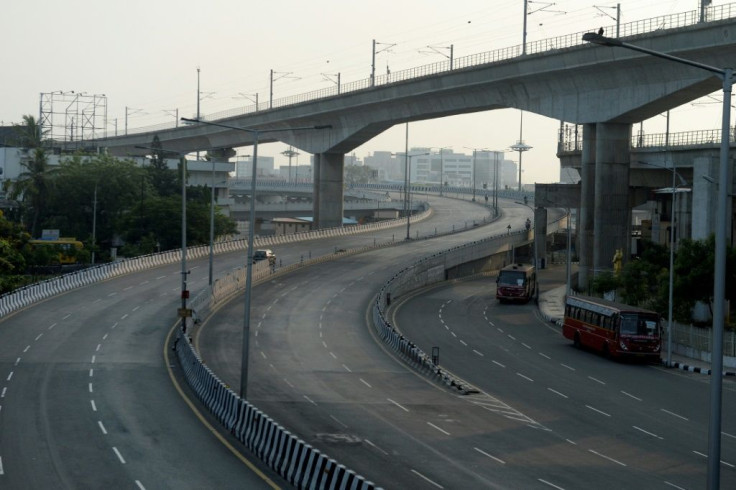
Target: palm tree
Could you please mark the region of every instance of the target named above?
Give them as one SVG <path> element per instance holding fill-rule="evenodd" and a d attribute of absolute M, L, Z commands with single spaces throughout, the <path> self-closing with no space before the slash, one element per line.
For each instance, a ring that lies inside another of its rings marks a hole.
<path fill-rule="evenodd" d="M 50 177 L 54 170 L 49 168 L 48 159 L 42 145 L 42 132 L 34 117 L 30 115 L 23 116 L 24 123 L 16 126 L 18 135 L 16 144 L 28 154 L 21 161 L 21 166 L 26 169 L 20 173 L 16 181 L 11 183 L 9 187 L 9 199 L 20 199 L 31 217 L 31 224 L 30 229 L 32 236 L 37 237 L 39 218 L 44 208 L 50 185 Z"/>

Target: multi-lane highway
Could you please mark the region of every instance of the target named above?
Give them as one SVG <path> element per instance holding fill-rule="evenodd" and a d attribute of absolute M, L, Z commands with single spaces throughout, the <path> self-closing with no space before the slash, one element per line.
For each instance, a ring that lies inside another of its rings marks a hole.
<path fill-rule="evenodd" d="M 537 317 L 533 305 L 496 305 L 491 280 L 450 285 L 424 292 L 395 309 L 394 323 L 426 352 L 439 346 L 441 365 L 479 388 L 479 394 L 466 395 L 435 385 L 394 359 L 367 328 L 367 309 L 378 288 L 399 269 L 419 257 L 478 236 L 505 230 L 506 220 L 465 235 L 375 251 L 315 266 L 259 286 L 254 292 L 253 333 L 248 399 L 301 438 L 385 488 L 676 488 L 691 489 L 704 487 L 707 449 L 708 378 L 639 364 L 615 363 L 572 348 L 553 327 Z M 230 385 L 239 385 L 239 354 L 242 307 L 236 303 L 224 307 L 198 334 L 198 344 L 209 366 Z M 736 429 L 724 418 L 722 481 L 726 489 L 736 481 Z M 734 386 L 726 381 L 724 415 L 734 409 Z M 526 207 L 508 208 L 507 218 L 516 223 Z"/>
<path fill-rule="evenodd" d="M 91 285 L 51 298 L 0 320 L 0 488 L 21 488 L 266 488 L 280 481 L 257 463 L 245 464 L 198 419 L 172 384 L 164 357 L 164 340 L 175 320 L 181 281 L 179 264 L 172 264 Z M 332 253 L 336 249 L 384 240 L 394 235 L 400 240 L 404 230 L 398 229 L 372 234 L 284 246 L 275 249 L 284 264 L 306 257 Z M 437 199 L 435 216 L 421 225 L 424 233 L 462 227 L 488 216 L 487 209 L 466 203 L 459 209 L 450 201 Z M 207 287 L 207 259 L 190 261 L 189 288 L 194 292 Z M 243 252 L 216 256 L 216 276 L 243 265 Z M 273 377 L 269 372 L 260 380 L 254 372 L 254 382 L 266 387 L 273 384 Z M 313 285 L 298 294 L 306 304 L 317 288 Z M 509 216 L 523 224 L 523 210 L 509 211 Z M 268 294 L 269 285 L 255 287 L 255 294 Z M 255 372 L 261 369 L 257 354 L 252 356 Z M 318 268 L 309 268 L 305 274 L 317 273 Z M 358 305 L 359 315 L 364 315 L 364 305 Z M 404 247 L 382 249 L 378 254 Z M 298 285 L 299 277 L 287 281 Z M 429 242 L 419 241 L 419 249 Z M 446 243 L 458 238 L 443 238 Z"/>

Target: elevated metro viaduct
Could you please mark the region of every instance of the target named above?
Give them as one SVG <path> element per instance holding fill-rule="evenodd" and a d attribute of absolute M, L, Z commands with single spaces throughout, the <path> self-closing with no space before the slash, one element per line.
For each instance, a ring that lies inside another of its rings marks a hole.
<path fill-rule="evenodd" d="M 258 128 L 261 143 L 278 140 L 315 155 L 313 216 L 318 227 L 338 226 L 342 223 L 343 156 L 395 124 L 502 108 L 516 108 L 583 126 L 580 229 L 582 278 L 587 284 L 587 272 L 611 269 L 611 258 L 619 248 L 629 255 L 629 191 L 632 124 L 721 89 L 722 81 L 711 73 L 633 51 L 583 44 L 582 33 L 555 39 L 545 49 L 527 50 L 527 54 L 499 59 L 484 52 L 481 65 L 472 60 L 455 60 L 455 67 L 433 72 L 425 67 L 391 74 L 391 79 L 335 95 L 299 102 L 303 98 L 295 97 L 292 104 L 216 119 L 221 123 L 241 128 Z M 621 25 L 621 33 L 639 33 L 622 37 L 626 42 L 716 67 L 730 67 L 736 51 L 736 7 L 727 4 L 728 12 L 715 21 L 683 23 L 671 16 L 648 20 L 649 33 L 638 23 Z M 214 148 L 229 148 L 253 145 L 253 133 L 206 125 L 193 125 L 96 141 L 115 155 L 141 155 L 135 145 L 150 146 L 153 135 L 158 135 L 164 149 L 183 153 Z M 290 129 L 330 124 L 330 130 L 310 131 Z M 281 132 L 268 134 L 270 128 Z"/>

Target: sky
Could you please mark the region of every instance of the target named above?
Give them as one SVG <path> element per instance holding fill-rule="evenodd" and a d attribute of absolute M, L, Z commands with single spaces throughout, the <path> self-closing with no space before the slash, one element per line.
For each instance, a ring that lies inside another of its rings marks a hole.
<path fill-rule="evenodd" d="M 376 74 L 443 61 L 452 44 L 455 58 L 522 44 L 524 0 L 460 0 L 453 2 L 434 0 L 275 0 L 265 1 L 219 0 L 28 0 L 4 2 L 0 30 L 4 47 L 0 52 L 0 120 L 4 125 L 21 122 L 25 113 L 38 117 L 40 94 L 61 90 L 107 95 L 108 130 L 114 133 L 115 118 L 122 134 L 127 107 L 129 129 L 175 121 L 175 110 L 182 117 L 196 116 L 198 75 L 200 86 L 200 113 L 204 115 L 251 104 L 256 92 L 261 102 L 268 100 L 270 70 L 274 70 L 274 99 L 334 86 L 335 74 L 340 73 L 342 84 L 370 77 L 373 40 L 377 41 Z M 518 153 L 507 149 L 520 139 L 533 148 L 523 154 L 523 184 L 559 181 L 559 162 L 555 155 L 559 121 L 524 112 L 522 127 L 519 109 L 505 109 L 410 123 L 409 147 L 451 147 L 457 152 L 471 154 L 474 147 L 507 152 L 506 158 L 518 161 Z M 578 32 L 616 25 L 616 3 L 603 0 L 558 0 L 557 2 L 528 2 L 527 42 Z M 670 128 L 672 132 L 720 128 L 720 94 L 715 92 L 715 99 L 706 98 L 671 111 Z M 621 23 L 699 9 L 700 0 L 621 0 Z M 353 151 L 361 159 L 375 151 L 404 152 L 405 125 L 391 128 Z M 259 144 L 259 154 L 275 157 L 276 166 L 288 164 L 285 144 Z M 665 132 L 666 118 L 658 116 L 643 123 L 645 133 Z M 303 154 L 291 163 L 309 164 L 309 155 Z M 730 2 L 713 0 L 715 6 Z M 250 154 L 246 147 L 239 154 Z"/>

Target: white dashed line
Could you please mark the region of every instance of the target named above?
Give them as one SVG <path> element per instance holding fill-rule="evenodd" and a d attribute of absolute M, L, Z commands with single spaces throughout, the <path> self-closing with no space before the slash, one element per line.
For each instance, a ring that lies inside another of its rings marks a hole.
<path fill-rule="evenodd" d="M 18 366 L 19 362 L 20 364 L 21 359 L 22 358 L 18 357 L 14 365 L 17 366 Z"/>
<path fill-rule="evenodd" d="M 322 345 L 325 347 L 323 348 L 327 348 L 327 345 L 325 341 L 322 341 Z"/>
<path fill-rule="evenodd" d="M 97 408 L 94 400 L 90 400 L 91 405 L 92 409 L 92 410 L 96 412 L 97 410 Z"/>
<path fill-rule="evenodd" d="M 632 426 L 633 428 L 646 434 L 661 440 L 663 440 L 663 437 L 661 437 L 655 434 L 645 430 L 636 426 Z"/>
<path fill-rule="evenodd" d="M 344 364 L 342 365 L 345 370 L 349 372 L 352 372 L 350 368 Z"/>
<path fill-rule="evenodd" d="M 91 358 L 91 363 L 94 364 L 96 360 L 96 356 L 94 354 Z"/>
<path fill-rule="evenodd" d="M 547 485 L 553 488 L 560 490 L 564 490 L 564 488 L 553 484 L 547 481 L 542 479 L 538 479 L 538 481 Z"/>
<path fill-rule="evenodd" d="M 4 475 L 4 471 L 2 461 L 2 457 L 0 457 L 0 475 Z"/>
<path fill-rule="evenodd" d="M 93 377 L 94 370 L 91 368 L 89 371 L 89 377 Z"/>
<path fill-rule="evenodd" d="M 339 424 L 346 428 L 349 426 L 345 424 L 334 416 L 332 415 L 330 415 L 331 418 Z"/>
<path fill-rule="evenodd" d="M 473 349 L 473 352 L 479 356 L 483 357 L 484 355 L 483 353 L 477 350 Z"/>
<path fill-rule="evenodd" d="M 92 393 L 93 391 L 93 385 L 90 381 L 89 385 L 88 383 L 89 393 Z"/>
<path fill-rule="evenodd" d="M 409 412 L 409 409 L 406 408 L 397 402 L 389 398 L 386 399 L 393 404 L 406 412 Z"/>
<path fill-rule="evenodd" d="M 576 371 L 574 370 L 576 369 L 563 363 L 560 363 L 561 366 L 566 368 L 572 371 Z"/>
<path fill-rule="evenodd" d="M 360 381 L 368 387 L 371 388 L 373 387 L 367 382 L 363 379 L 361 378 L 359 378 Z"/>
<path fill-rule="evenodd" d="M 318 404 L 315 402 L 306 395 L 303 395 L 304 398 L 311 403 L 316 406 Z"/>
<path fill-rule="evenodd" d="M 58 323 L 55 323 L 51 324 L 48 328 L 48 330 L 52 330 L 57 324 Z"/>
<path fill-rule="evenodd" d="M 517 376 L 522 377 L 522 378 L 527 380 L 531 382 L 534 380 L 522 374 L 517 372 Z"/>
<path fill-rule="evenodd" d="M 102 340 L 106 340 L 108 336 L 107 332 L 104 336 L 103 334 Z"/>
<path fill-rule="evenodd" d="M 128 316 L 128 314 L 124 314 L 121 318 L 121 320 L 123 320 L 127 318 Z"/>
<path fill-rule="evenodd" d="M 380 448 L 370 441 L 366 439 L 364 439 L 365 442 L 374 448 L 384 453 L 384 455 L 388 456 L 389 454 L 389 453 Z"/>
<path fill-rule="evenodd" d="M 101 344 L 98 344 L 96 348 L 96 351 L 99 351 L 101 348 Z"/>
<path fill-rule="evenodd" d="M 425 476 L 417 471 L 411 468 L 411 472 L 415 474 L 434 486 L 438 488 L 443 489 L 444 487 Z"/>
<path fill-rule="evenodd" d="M 265 359 L 267 358 L 266 354 L 262 351 L 260 351 L 260 353 L 264 360 Z"/>
<path fill-rule="evenodd" d="M 589 405 L 584 405 L 591 410 L 599 413 L 605 416 L 610 417 L 611 417 L 611 415 L 607 413 L 597 409 Z"/>
<path fill-rule="evenodd" d="M 108 433 L 105 428 L 102 422 L 103 421 L 98 421 L 98 425 L 100 428 L 101 432 L 105 435 L 109 434 Z"/>
<path fill-rule="evenodd" d="M 473 448 L 478 452 L 491 459 L 501 464 L 507 464 L 502 460 L 496 457 L 491 455 L 484 451 L 476 447 Z"/>
<path fill-rule="evenodd" d="M 665 409 L 662 409 L 660 410 L 671 415 L 675 417 L 679 418 L 683 420 L 688 421 L 689 419 L 683 416 L 677 414 L 673 412 L 669 411 Z"/>
<path fill-rule="evenodd" d="M 567 399 L 569 397 L 551 388 L 546 388 L 550 391 L 562 397 Z"/>
<path fill-rule="evenodd" d="M 526 344 L 522 342 L 522 345 L 526 348 L 530 350 L 533 348 L 527 344 Z"/>
<path fill-rule="evenodd" d="M 642 399 L 635 396 L 624 391 L 621 391 L 621 393 L 625 395 L 638 401 L 642 401 Z"/>
<path fill-rule="evenodd" d="M 452 435 L 451 434 L 441 428 L 430 422 L 427 422 L 427 424 L 439 431 L 448 436 Z"/>
<path fill-rule="evenodd" d="M 0 398 L 4 398 L 6 394 L 7 391 L 7 387 L 3 387 L 2 392 L 0 392 Z"/>
<path fill-rule="evenodd" d="M 588 451 L 600 457 L 622 466 L 627 466 L 627 465 L 621 462 L 609 457 L 597 452 L 597 451 L 590 449 Z"/>
<path fill-rule="evenodd" d="M 71 315 L 71 313 L 66 314 L 64 317 L 61 318 L 64 320 L 68 319 Z"/>
<path fill-rule="evenodd" d="M 39 333 L 37 337 L 36 335 L 35 341 L 38 341 L 41 337 L 42 339 L 43 333 L 40 333 L 40 335 Z"/>
<path fill-rule="evenodd" d="M 551 360 L 551 357 L 545 354 L 540 352 L 539 355 L 549 360 Z"/>
<path fill-rule="evenodd" d="M 112 447 L 113 450 L 119 459 L 122 464 L 126 464 L 126 462 L 121 454 L 116 447 Z"/>
<path fill-rule="evenodd" d="M 503 368 L 507 367 L 503 364 L 497 361 L 493 360 L 492 359 L 492 363 L 493 363 L 497 365 L 502 368 Z"/>
<path fill-rule="evenodd" d="M 14 373 L 15 372 L 11 371 L 8 376 L 7 379 L 7 381 L 10 381 Z"/>
<path fill-rule="evenodd" d="M 468 345 L 465 341 L 461 340 L 460 339 L 460 343 L 464 346 L 467 346 Z"/>
<path fill-rule="evenodd" d="M 337 357 L 334 353 L 330 351 L 329 353 L 331 356 L 332 357 L 335 359 L 337 359 Z"/>
<path fill-rule="evenodd" d="M 137 485 L 140 490 L 145 490 L 145 488 L 142 483 L 138 480 L 135 480 L 136 485 Z"/>
<path fill-rule="evenodd" d="M 588 376 L 588 378 L 602 385 L 605 385 L 606 383 L 598 379 L 591 376 Z"/>
<path fill-rule="evenodd" d="M 30 345 L 28 345 L 23 351 L 23 353 L 25 353 L 30 349 Z"/>

